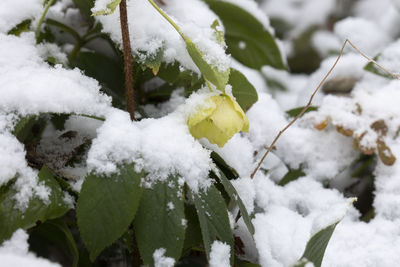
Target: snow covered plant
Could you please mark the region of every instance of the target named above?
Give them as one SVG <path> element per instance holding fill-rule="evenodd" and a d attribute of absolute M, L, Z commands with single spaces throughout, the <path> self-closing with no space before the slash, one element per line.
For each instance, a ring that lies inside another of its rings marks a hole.
<path fill-rule="evenodd" d="M 249 266 L 395 266 L 400 261 L 399 218 L 400 167 L 398 138 L 400 130 L 400 84 L 394 71 L 400 67 L 399 30 L 400 13 L 394 1 L 364 0 L 350 6 L 340 6 L 347 1 L 325 0 L 0 0 L 0 265 L 9 266 Z M 384 2 L 389 12 L 386 21 L 380 21 L 373 11 Z M 305 105 L 322 80 L 326 80 L 312 105 Z M 376 61 L 366 64 L 363 52 L 374 57 Z M 341 49 L 341 44 L 350 36 L 349 49 Z M 336 67 L 329 78 L 325 76 L 335 63 Z"/>

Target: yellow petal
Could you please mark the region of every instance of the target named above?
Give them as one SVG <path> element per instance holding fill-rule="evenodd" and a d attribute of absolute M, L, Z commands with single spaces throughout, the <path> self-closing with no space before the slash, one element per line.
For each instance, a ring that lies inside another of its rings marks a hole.
<path fill-rule="evenodd" d="M 249 122 L 244 112 L 234 99 L 227 95 L 223 94 L 217 96 L 213 96 L 207 99 L 205 104 L 205 108 L 199 108 L 197 112 L 189 117 L 187 122 L 189 127 L 189 131 L 196 139 L 207 138 L 210 143 L 223 147 L 229 139 L 231 139 L 235 133 L 242 131 L 248 132 L 249 128 Z"/>

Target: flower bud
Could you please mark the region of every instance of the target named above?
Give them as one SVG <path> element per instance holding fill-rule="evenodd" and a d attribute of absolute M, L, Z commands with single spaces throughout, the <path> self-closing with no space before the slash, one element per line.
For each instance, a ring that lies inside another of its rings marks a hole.
<path fill-rule="evenodd" d="M 194 113 L 190 115 L 187 121 L 190 133 L 197 139 L 205 138 L 209 140 L 209 143 L 216 144 L 220 147 L 222 147 L 226 144 L 228 140 L 232 138 L 234 134 L 240 131 L 248 132 L 249 128 L 249 122 L 244 112 L 237 102 L 231 97 L 225 94 L 210 96 L 200 108 Z"/>

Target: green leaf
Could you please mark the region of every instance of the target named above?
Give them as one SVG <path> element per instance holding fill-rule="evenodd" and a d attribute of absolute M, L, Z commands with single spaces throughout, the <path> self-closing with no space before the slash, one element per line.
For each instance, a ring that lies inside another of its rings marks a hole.
<path fill-rule="evenodd" d="M 235 69 L 231 68 L 230 78 L 228 83 L 232 86 L 232 93 L 243 110 L 246 111 L 256 102 L 258 101 L 258 95 L 256 90 L 253 86 L 241 72 Z"/>
<path fill-rule="evenodd" d="M 8 33 L 10 35 L 20 36 L 22 32 L 28 32 L 30 29 L 31 24 L 31 20 L 28 19 L 23 21 L 10 30 Z"/>
<path fill-rule="evenodd" d="M 221 29 L 219 21 L 217 19 L 212 23 L 211 27 L 214 31 L 215 36 L 217 41 L 221 46 L 225 46 L 225 43 L 224 32 L 219 29 Z"/>
<path fill-rule="evenodd" d="M 210 156 L 219 169 L 224 172 L 225 176 L 229 179 L 235 179 L 239 177 L 239 175 L 236 170 L 226 163 L 224 159 L 218 154 L 216 152 L 212 151 Z"/>
<path fill-rule="evenodd" d="M 83 52 L 79 52 L 74 60 L 73 65 L 75 67 L 77 67 L 84 71 L 87 76 L 94 78 L 100 82 L 104 91 L 113 98 L 113 104 L 119 107 L 123 108 L 125 100 L 124 81 L 124 75 L 123 68 L 121 62 L 115 61 L 115 60 L 97 52 L 90 52 L 87 51 Z"/>
<path fill-rule="evenodd" d="M 280 179 L 279 185 L 282 186 L 283 186 L 293 181 L 294 181 L 303 176 L 305 176 L 305 174 L 303 171 L 302 167 L 301 166 L 297 169 L 290 169 L 289 167 L 289 170 L 281 180 Z"/>
<path fill-rule="evenodd" d="M 105 15 L 109 15 L 113 13 L 118 6 L 120 4 L 121 0 L 109 0 L 107 5 L 105 9 L 98 11 L 92 14 L 94 16 Z"/>
<path fill-rule="evenodd" d="M 155 4 L 153 0 L 148 0 L 149 3 L 170 23 L 180 35 L 185 42 L 187 51 L 195 64 L 199 69 L 204 79 L 210 82 L 215 85 L 218 90 L 225 92 L 225 87 L 229 79 L 230 68 L 224 71 L 221 71 L 215 66 L 208 64 L 204 57 L 202 53 L 192 41 L 191 39 L 186 36 L 172 19 L 161 9 Z"/>
<path fill-rule="evenodd" d="M 30 200 L 28 206 L 25 211 L 21 211 L 18 207 L 15 197 L 17 193 L 16 189 L 14 187 L 13 183 L 10 183 L 6 186 L 0 188 L 0 244 L 5 240 L 9 239 L 16 230 L 20 228 L 27 229 L 35 225 L 37 221 L 45 222 L 47 220 L 57 218 L 65 214 L 69 210 L 69 206 L 64 201 L 65 196 L 50 170 L 45 166 L 43 166 L 38 175 L 39 183 L 44 183 L 51 191 L 48 203 L 36 197 Z"/>
<path fill-rule="evenodd" d="M 297 108 L 291 109 L 287 111 L 286 110 L 286 114 L 287 114 L 291 117 L 296 117 L 299 113 L 300 115 L 301 111 L 305 108 L 303 107 L 299 107 Z M 313 106 L 309 106 L 311 107 L 308 107 L 304 114 L 311 111 L 317 111 L 318 109 L 318 107 Z"/>
<path fill-rule="evenodd" d="M 210 259 L 210 255 L 212 243 L 216 240 L 227 243 L 231 248 L 231 256 L 233 254 L 233 235 L 230 226 L 228 214 L 224 199 L 214 185 L 211 185 L 206 192 L 202 191 L 197 194 L 193 193 L 193 199 L 196 209 L 200 224 L 204 245 L 208 259 Z M 233 257 L 231 257 L 231 263 L 233 263 Z"/>
<path fill-rule="evenodd" d="M 156 53 L 151 55 L 147 55 L 146 52 L 143 52 L 139 51 L 139 57 L 138 61 L 144 62 L 143 63 L 143 64 L 152 70 L 152 71 L 155 76 L 158 74 L 160 67 L 161 66 L 164 53 L 164 48 L 162 47 L 158 49 L 157 49 Z"/>
<path fill-rule="evenodd" d="M 243 64 L 251 68 L 258 69 L 266 65 L 267 65 L 280 69 L 286 69 L 282 56 L 273 36 L 263 25 L 263 24 L 247 11 L 236 5 L 228 2 L 217 0 L 204 0 L 209 6 L 218 16 L 222 21 L 225 28 L 225 37 L 228 48 L 228 53 L 232 54 L 233 57 Z"/>
<path fill-rule="evenodd" d="M 390 79 L 395 79 L 394 77 L 378 68 L 373 62 L 369 62 L 364 66 L 364 70 L 365 70 L 372 73 L 385 78 Z M 379 59 L 379 55 L 373 58 L 376 62 Z"/>
<path fill-rule="evenodd" d="M 186 48 L 189 54 L 196 65 L 198 67 L 204 78 L 216 86 L 217 89 L 223 92 L 225 91 L 225 87 L 229 80 L 230 68 L 222 72 L 218 68 L 207 63 L 203 56 L 203 54 L 189 38 L 185 37 Z"/>
<path fill-rule="evenodd" d="M 59 253 L 54 253 L 58 247 L 63 254 L 71 256 L 72 259 L 71 262 L 74 267 L 78 266 L 79 258 L 79 252 L 75 241 L 65 221 L 58 219 L 54 220 L 49 220 L 42 224 L 38 227 L 34 228 L 32 232 L 29 233 L 29 245 L 31 250 L 32 250 L 39 256 L 47 258 L 56 256 Z"/>
<path fill-rule="evenodd" d="M 154 251 L 160 248 L 165 248 L 167 257 L 173 258 L 177 261 L 180 257 L 184 243 L 185 233 L 185 226 L 184 201 L 181 189 L 178 184 L 177 177 L 172 176 L 166 181 L 155 184 L 149 189 L 144 190 L 136 217 L 134 221 L 134 229 L 141 257 L 145 265 L 154 266 L 153 255 Z"/>
<path fill-rule="evenodd" d="M 184 243 L 183 254 L 185 254 L 190 250 L 194 248 L 197 250 L 201 250 L 203 242 L 202 237 L 201 230 L 195 207 L 192 205 L 186 204 L 185 207 L 185 215 L 187 222 L 187 227 L 185 233 L 185 239 Z"/>
<path fill-rule="evenodd" d="M 19 141 L 23 143 L 28 137 L 31 133 L 31 130 L 33 126 L 36 122 L 37 120 L 37 116 L 35 115 L 29 115 L 25 117 L 21 117 L 15 126 L 12 132 L 14 136 L 16 136 Z"/>
<path fill-rule="evenodd" d="M 142 194 L 142 189 L 140 185 L 141 179 L 144 175 L 144 172 L 139 173 L 135 172 L 133 164 L 127 164 L 119 167 L 119 172 L 106 177 L 99 176 L 92 173 L 87 176 L 83 184 L 77 206 L 77 220 L 81 235 L 86 246 L 90 253 L 90 257 L 92 261 L 96 258 L 103 249 L 110 245 L 122 235 L 127 229 L 134 218 L 139 205 L 140 198 Z"/>
<path fill-rule="evenodd" d="M 71 115 L 72 114 L 57 114 L 53 113 L 55 114 L 51 114 L 51 116 L 50 120 L 53 125 L 56 129 L 60 131 L 64 130 L 64 126 L 66 121 L 68 120 Z"/>
<path fill-rule="evenodd" d="M 83 14 L 89 19 L 92 21 L 93 19 L 91 15 L 92 15 L 91 9 L 93 8 L 94 4 L 94 0 L 73 0 L 74 4 L 78 7 L 82 14 Z"/>
<path fill-rule="evenodd" d="M 222 171 L 219 173 L 220 177 L 219 178 L 225 190 L 228 194 L 230 198 L 239 208 L 242 217 L 251 235 L 254 235 L 255 230 L 250 217 L 244 204 L 241 199 L 236 190 L 229 180 L 227 178 Z"/>
<path fill-rule="evenodd" d="M 313 263 L 315 267 L 320 267 L 325 253 L 326 248 L 335 229 L 337 225 L 341 220 L 340 220 L 315 233 L 308 242 L 305 250 L 302 257 L 299 261 L 297 266 L 303 266 L 304 262 L 308 261 Z"/>

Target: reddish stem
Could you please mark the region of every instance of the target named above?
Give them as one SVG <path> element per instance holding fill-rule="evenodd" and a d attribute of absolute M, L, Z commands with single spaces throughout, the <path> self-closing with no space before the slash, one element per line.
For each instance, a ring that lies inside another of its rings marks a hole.
<path fill-rule="evenodd" d="M 127 13 L 127 9 L 126 0 L 122 0 L 120 4 L 120 17 L 122 36 L 123 50 L 124 60 L 125 82 L 125 92 L 127 111 L 129 112 L 131 120 L 134 121 L 135 119 L 134 113 L 135 109 L 134 96 L 134 88 L 133 67 L 133 63 L 131 47 L 128 22 Z"/>

